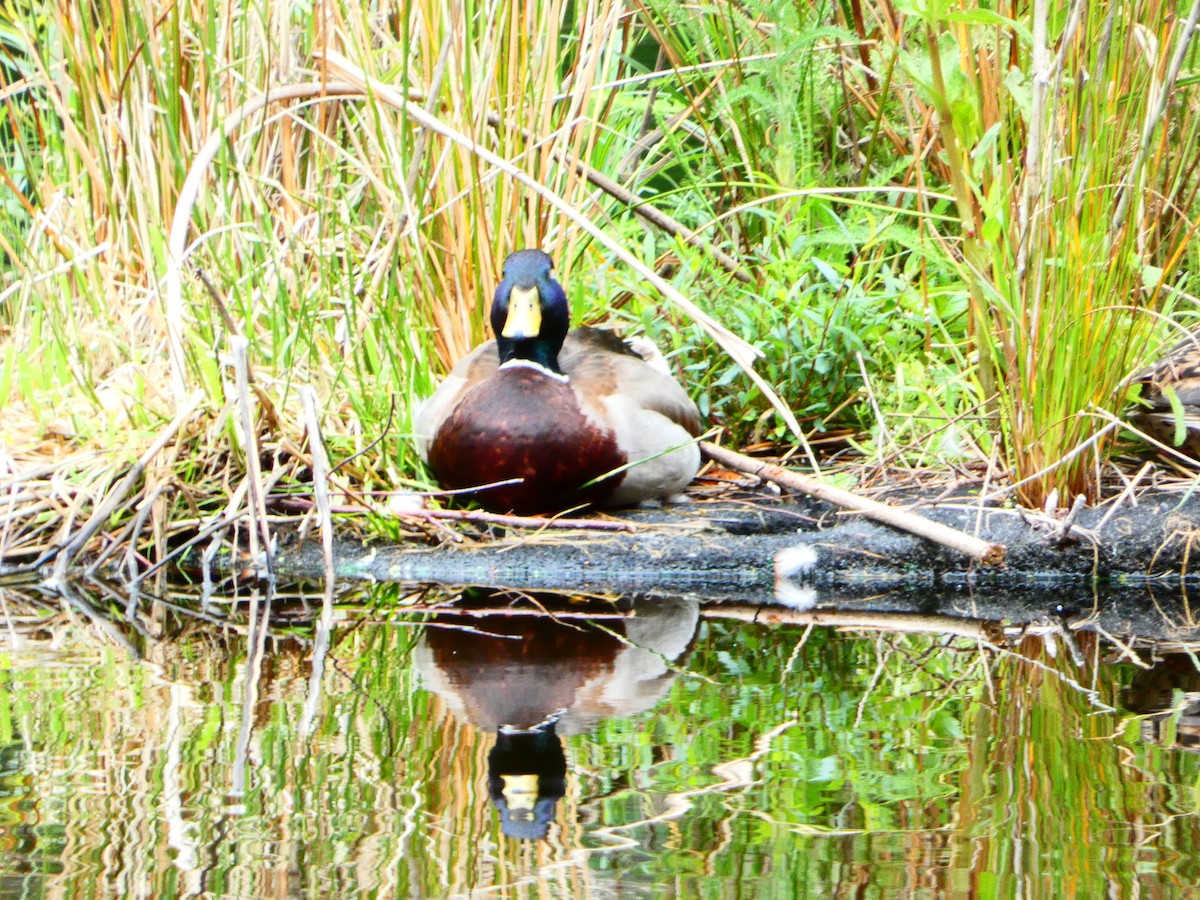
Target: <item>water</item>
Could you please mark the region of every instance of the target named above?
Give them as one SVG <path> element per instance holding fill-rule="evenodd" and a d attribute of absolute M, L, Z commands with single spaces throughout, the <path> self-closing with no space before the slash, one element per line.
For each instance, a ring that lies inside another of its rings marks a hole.
<path fill-rule="evenodd" d="M 956 637 L 754 624 L 682 600 L 638 606 L 636 619 L 604 618 L 596 629 L 579 619 L 442 617 L 432 626 L 401 611 L 414 598 L 383 588 L 342 601 L 326 654 L 314 665 L 312 620 L 296 602 L 274 601 L 270 636 L 248 631 L 245 608 L 225 626 L 140 600 L 132 627 L 118 598 L 86 593 L 66 607 L 18 591 L 2 592 L 7 638 L 0 659 L 0 893 L 5 897 L 952 897 L 1187 896 L 1200 881 L 1200 776 L 1197 662 L 1178 646 L 1137 644 L 1137 664 L 1091 633 L 1077 632 L 1072 643 L 1032 636 Z"/>

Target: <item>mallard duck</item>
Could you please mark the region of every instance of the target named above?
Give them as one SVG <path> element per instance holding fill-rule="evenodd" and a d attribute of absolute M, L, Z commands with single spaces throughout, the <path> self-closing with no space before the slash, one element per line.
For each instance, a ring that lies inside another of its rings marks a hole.
<path fill-rule="evenodd" d="M 1131 416 L 1135 425 L 1155 439 L 1185 455 L 1200 459 L 1200 330 L 1188 335 L 1159 361 L 1147 367 L 1134 376 L 1133 382 L 1141 385 L 1141 405 Z M 1178 427 L 1181 423 L 1183 427 L 1183 442 L 1177 445 Z M 1182 415 L 1181 420 L 1177 415 L 1177 409 Z"/>
<path fill-rule="evenodd" d="M 696 474 L 701 460 L 695 438 L 701 432 L 698 408 L 669 373 L 665 362 L 650 342 L 636 351 L 611 332 L 593 328 L 570 329 L 567 295 L 553 275 L 552 258 L 540 250 L 526 248 L 507 257 L 489 318 L 497 340 L 486 342 L 460 361 L 414 418 L 418 451 L 443 487 L 456 490 L 482 488 L 473 494 L 487 509 L 522 513 L 559 511 L 584 504 L 606 507 L 645 504 L 677 498 Z"/>

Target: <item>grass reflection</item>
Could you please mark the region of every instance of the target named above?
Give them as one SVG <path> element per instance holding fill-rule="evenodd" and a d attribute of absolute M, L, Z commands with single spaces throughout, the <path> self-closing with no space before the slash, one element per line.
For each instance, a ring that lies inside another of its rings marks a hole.
<path fill-rule="evenodd" d="M 1038 636 L 998 645 L 962 636 L 873 633 L 747 623 L 700 614 L 694 603 L 638 608 L 571 604 L 568 614 L 604 608 L 600 628 L 575 619 L 406 612 L 414 597 L 381 590 L 343 599 L 317 686 L 313 684 L 313 630 L 294 603 L 273 606 L 255 690 L 247 692 L 249 632 L 235 618 L 225 628 L 145 604 L 139 633 L 100 597 L 87 600 L 111 627 L 8 590 L 9 639 L 0 657 L 0 892 L 21 897 L 308 896 L 573 896 L 619 892 L 624 896 L 1052 896 L 1167 893 L 1200 882 L 1200 756 L 1183 749 L 1198 680 L 1186 652 L 1149 669 L 1154 654 L 1142 645 L 1137 662 L 1107 662 L 1108 644 L 1077 631 L 1072 650 Z M 233 791 L 244 731 L 245 792 Z M 562 755 L 538 770 L 535 754 L 556 744 Z"/>

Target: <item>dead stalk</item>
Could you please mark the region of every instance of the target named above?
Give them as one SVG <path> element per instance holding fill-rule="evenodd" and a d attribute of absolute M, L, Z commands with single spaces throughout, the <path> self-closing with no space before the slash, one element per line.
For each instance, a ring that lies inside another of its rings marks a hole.
<path fill-rule="evenodd" d="M 235 336 L 230 339 L 234 365 L 238 406 L 246 459 L 246 475 L 249 491 L 249 509 L 251 522 L 249 530 L 252 565 L 258 566 L 261 560 L 265 565 L 268 575 L 273 573 L 271 532 L 266 513 L 265 496 L 256 424 L 251 401 L 249 385 L 248 342 L 243 336 Z"/>
<path fill-rule="evenodd" d="M 150 446 L 133 465 L 123 479 L 110 491 L 85 524 L 73 533 L 67 543 L 56 549 L 52 549 L 37 560 L 36 567 L 55 557 L 55 565 L 52 573 L 44 584 L 59 590 L 65 583 L 66 570 L 77 555 L 120 505 L 141 477 L 150 462 L 175 436 L 191 417 L 203 399 L 203 392 L 195 391 L 185 401 L 181 410 Z"/>

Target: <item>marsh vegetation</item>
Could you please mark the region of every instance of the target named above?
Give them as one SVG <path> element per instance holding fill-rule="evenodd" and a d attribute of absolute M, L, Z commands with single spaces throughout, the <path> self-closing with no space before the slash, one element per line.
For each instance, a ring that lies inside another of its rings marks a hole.
<path fill-rule="evenodd" d="M 518 527 L 509 517 L 447 511 L 412 446 L 413 410 L 450 366 L 481 339 L 501 260 L 519 246 L 550 251 L 577 321 L 655 340 L 721 443 L 801 466 L 842 487 L 959 490 L 1055 516 L 1077 499 L 1111 508 L 1169 480 L 1190 494 L 1188 461 L 1136 455 L 1134 374 L 1196 323 L 1200 111 L 1195 2 L 867 2 L 534 0 L 527 2 L 180 0 L 7 0 L 0 22 L 0 570 L 32 569 L 40 584 L 0 584 L 5 649 L 0 656 L 0 886 L 22 896 L 428 896 L 492 888 L 511 896 L 595 893 L 786 896 L 893 892 L 1064 896 L 1084 884 L 1119 896 L 1197 883 L 1196 636 L 1186 592 L 1169 635 L 1103 634 L 1085 602 L 1071 621 L 937 623 L 845 633 L 798 619 L 742 622 L 689 596 L 650 607 L 689 626 L 639 634 L 624 606 L 513 613 L 487 623 L 460 617 L 463 597 L 390 588 L 282 597 L 268 570 L 280 541 L 319 535 L 477 545 Z M 503 699 L 549 692 L 540 722 L 514 723 L 551 751 L 552 804 L 489 769 L 517 714 L 482 715 L 480 671 L 519 675 Z M 548 813 L 543 833 L 513 833 L 502 806 Z M 1186 576 L 1195 528 L 1170 531 Z M 698 502 L 737 478 L 708 471 Z M 592 535 L 627 524 L 592 516 Z"/>
<path fill-rule="evenodd" d="M 98 530 L 151 565 L 204 523 L 276 513 L 312 480 L 311 431 L 318 426 L 334 467 L 332 485 L 368 529 L 388 507 L 382 492 L 431 488 L 411 449 L 410 412 L 449 365 L 484 336 L 484 313 L 500 260 L 516 246 L 541 245 L 554 255 L 578 322 L 610 324 L 657 340 L 722 441 L 787 451 L 806 442 L 874 473 L 922 467 L 979 479 L 1035 505 L 1099 499 L 1120 479 L 1131 375 L 1194 317 L 1197 121 L 1193 10 L 1156 0 L 1099 5 L 713 3 L 701 8 L 654 2 L 492 4 L 181 2 L 164 11 L 151 4 L 21 0 L 0 25 L 2 55 L 0 385 L 9 505 L 3 537 L 8 560 L 34 560 L 65 541 L 179 413 L 187 411 Z"/>

